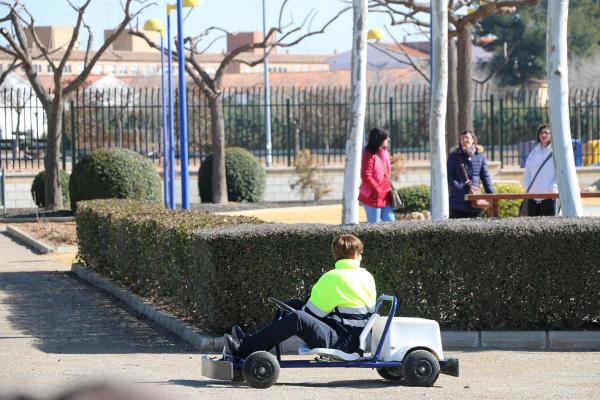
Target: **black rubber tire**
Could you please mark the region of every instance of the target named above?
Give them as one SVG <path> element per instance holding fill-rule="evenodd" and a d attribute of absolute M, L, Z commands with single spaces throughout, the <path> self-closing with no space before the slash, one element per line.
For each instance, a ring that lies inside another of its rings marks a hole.
<path fill-rule="evenodd" d="M 258 351 L 249 355 L 244 362 L 243 367 L 243 376 L 245 380 L 251 387 L 263 389 L 272 386 L 277 380 L 279 375 L 280 369 L 279 363 L 274 355 L 265 351 Z"/>
<path fill-rule="evenodd" d="M 435 356 L 430 352 L 426 350 L 416 350 L 406 355 L 402 364 L 402 374 L 410 386 L 431 387 L 438 378 L 440 371 L 440 367 L 439 362 Z"/>
<path fill-rule="evenodd" d="M 394 367 L 392 368 L 376 368 L 377 373 L 384 379 L 394 381 L 401 380 L 403 376 L 402 375 L 402 367 Z"/>

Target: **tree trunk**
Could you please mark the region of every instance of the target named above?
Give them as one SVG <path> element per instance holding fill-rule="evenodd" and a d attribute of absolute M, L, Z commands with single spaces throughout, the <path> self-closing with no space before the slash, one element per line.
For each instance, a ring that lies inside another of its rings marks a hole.
<path fill-rule="evenodd" d="M 351 127 L 347 138 L 343 193 L 343 209 L 342 224 L 357 224 L 359 220 L 358 199 L 360 179 L 360 172 L 364 131 L 364 124 L 366 105 L 366 61 L 367 29 L 368 25 L 367 20 L 367 0 L 353 0 L 353 38 L 351 66 L 351 80 L 352 104 Z"/>
<path fill-rule="evenodd" d="M 431 0 L 431 19 L 432 53 L 430 125 L 431 171 L 431 211 L 433 220 L 446 220 L 449 216 L 449 203 L 446 158 L 445 133 L 445 124 L 447 100 L 448 78 L 448 9 L 446 0 Z"/>
<path fill-rule="evenodd" d="M 472 45 L 471 41 L 472 33 L 472 24 L 467 24 L 458 29 L 457 54 L 457 85 L 458 107 L 458 133 L 473 129 L 472 114 L 472 103 L 473 105 L 472 94 L 473 90 L 472 83 Z"/>
<path fill-rule="evenodd" d="M 446 125 L 446 143 L 447 149 L 450 149 L 458 144 L 458 106 L 457 83 L 457 55 L 456 38 L 450 38 L 448 41 L 448 85 L 447 102 Z"/>
<path fill-rule="evenodd" d="M 575 167 L 570 128 L 569 113 L 569 102 L 567 39 L 568 0 L 548 1 L 547 26 L 547 70 L 549 85 L 550 124 L 552 131 L 552 148 L 557 181 L 564 217 L 576 217 L 583 216 L 583 210 Z"/>
<path fill-rule="evenodd" d="M 63 207 L 62 200 L 62 193 L 59 178 L 60 150 L 62 123 L 62 119 L 63 101 L 62 96 L 55 93 L 55 96 L 45 109 L 47 116 L 48 126 L 47 145 L 44 163 L 45 167 L 45 201 L 47 209 L 60 209 Z"/>
<path fill-rule="evenodd" d="M 221 99 L 221 95 L 209 96 L 209 104 L 211 115 L 212 160 L 212 202 L 220 204 L 228 201 L 225 165 L 225 133 L 223 107 Z"/>

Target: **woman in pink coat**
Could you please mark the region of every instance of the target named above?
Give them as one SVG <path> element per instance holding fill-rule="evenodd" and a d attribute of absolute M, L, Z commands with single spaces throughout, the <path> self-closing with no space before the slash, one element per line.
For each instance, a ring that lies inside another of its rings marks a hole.
<path fill-rule="evenodd" d="M 370 131 L 367 145 L 363 151 L 361 167 L 361 182 L 358 200 L 365 209 L 368 223 L 374 223 L 384 221 L 395 221 L 392 205 L 391 185 L 388 177 L 391 172 L 391 165 L 388 151 L 389 139 L 389 134 L 384 130 L 379 128 L 375 128 Z"/>

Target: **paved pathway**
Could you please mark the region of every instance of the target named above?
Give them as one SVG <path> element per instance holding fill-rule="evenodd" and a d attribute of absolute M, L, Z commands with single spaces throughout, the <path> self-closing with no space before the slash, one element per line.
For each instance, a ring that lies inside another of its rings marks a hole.
<path fill-rule="evenodd" d="M 600 358 L 598 353 L 526 352 L 493 351 L 477 352 L 455 352 L 450 355 L 461 359 L 461 378 L 441 376 L 434 388 L 412 388 L 384 381 L 371 369 L 317 369 L 283 370 L 276 385 L 266 391 L 251 389 L 243 385 L 211 381 L 201 378 L 199 368 L 199 355 L 190 351 L 186 344 L 124 310 L 114 299 L 74 278 L 68 271 L 70 258 L 35 254 L 0 232 L 0 396 L 17 391 L 36 396 L 46 396 L 82 382 L 108 381 L 130 382 L 171 399 L 262 399 L 266 397 L 296 399 L 336 398 L 362 400 L 366 395 L 373 399 L 400 398 L 461 399 L 585 399 L 600 398 Z"/>

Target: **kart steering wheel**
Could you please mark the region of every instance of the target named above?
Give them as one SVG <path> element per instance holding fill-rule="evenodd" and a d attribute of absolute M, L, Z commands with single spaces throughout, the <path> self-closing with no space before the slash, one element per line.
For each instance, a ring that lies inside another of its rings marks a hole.
<path fill-rule="evenodd" d="M 295 309 L 282 301 L 272 297 L 268 297 L 268 302 L 269 302 L 273 304 L 282 311 L 287 312 L 292 312 L 296 311 Z"/>

